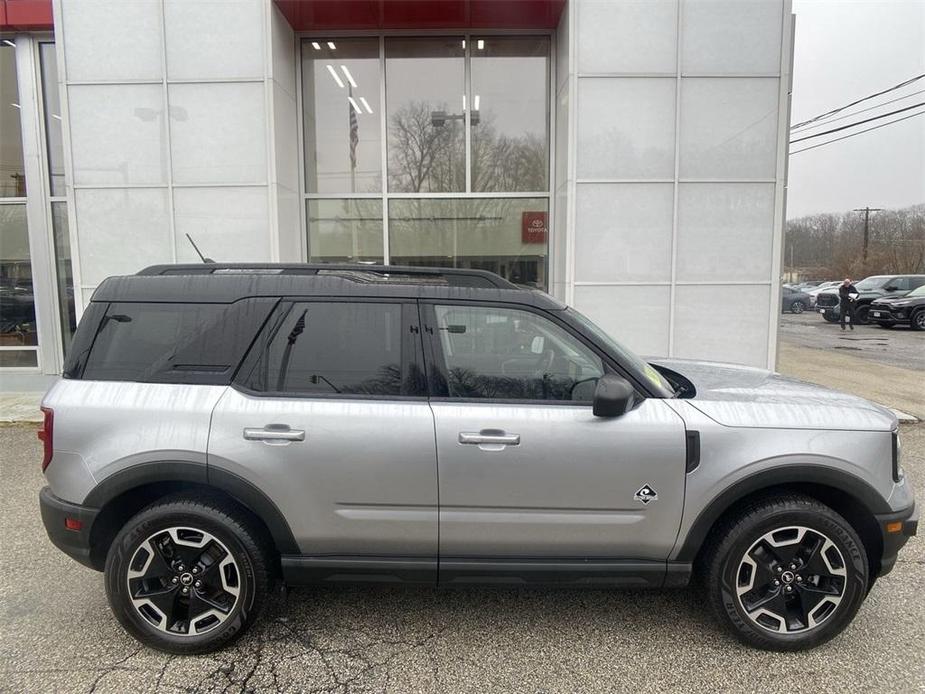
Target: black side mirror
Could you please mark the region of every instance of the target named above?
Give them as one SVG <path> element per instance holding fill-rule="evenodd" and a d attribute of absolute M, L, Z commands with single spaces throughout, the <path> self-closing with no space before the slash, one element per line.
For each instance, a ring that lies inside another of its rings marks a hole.
<path fill-rule="evenodd" d="M 884 289 L 889 292 L 897 291 L 899 287 L 895 286 L 890 285 L 892 286 L 888 286 Z"/>
<path fill-rule="evenodd" d="M 627 380 L 615 374 L 605 374 L 597 381 L 593 401 L 593 415 L 601 417 L 617 417 L 625 414 L 632 409 L 635 403 L 635 390 Z"/>

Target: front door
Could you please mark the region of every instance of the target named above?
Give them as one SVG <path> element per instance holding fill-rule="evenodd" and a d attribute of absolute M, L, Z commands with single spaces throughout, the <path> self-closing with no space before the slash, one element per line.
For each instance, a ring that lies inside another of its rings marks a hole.
<path fill-rule="evenodd" d="M 313 579 L 362 573 L 435 580 L 437 551 L 437 491 L 434 428 L 423 381 L 416 304 L 364 300 L 284 302 L 274 314 L 243 365 L 235 387 L 229 388 L 214 411 L 208 454 L 210 469 L 219 467 L 244 478 L 268 496 L 285 517 L 304 557 L 284 558 L 284 571 L 294 567 Z"/>
<path fill-rule="evenodd" d="M 594 417 L 591 402 L 597 378 L 613 368 L 588 344 L 545 314 L 499 305 L 426 305 L 424 313 L 438 391 L 431 401 L 436 426 L 440 499 L 440 571 L 468 560 L 543 559 L 578 562 L 590 559 L 666 560 L 678 532 L 683 503 L 685 467 L 685 429 L 682 419 L 659 398 L 645 399 L 630 412 L 618 418 Z"/>

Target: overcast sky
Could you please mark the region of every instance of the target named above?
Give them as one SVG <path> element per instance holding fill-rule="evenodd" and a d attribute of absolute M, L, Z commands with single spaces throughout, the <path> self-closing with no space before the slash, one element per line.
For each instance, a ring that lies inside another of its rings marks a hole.
<path fill-rule="evenodd" d="M 797 123 L 925 72 L 925 0 L 793 0 L 793 10 L 796 15 L 792 123 Z M 790 160 L 787 218 L 818 212 L 839 212 L 863 206 L 894 208 L 925 202 L 925 115 L 793 156 Z M 857 106 L 853 110 L 925 89 L 925 80 Z M 857 116 L 861 119 L 925 101 L 925 93 Z M 791 146 L 791 150 L 852 132 L 848 131 Z M 917 111 L 912 111 L 858 127 L 858 131 Z M 836 128 L 855 119 L 847 119 L 831 124 Z M 815 134 L 829 128 L 819 128 L 802 134 Z"/>

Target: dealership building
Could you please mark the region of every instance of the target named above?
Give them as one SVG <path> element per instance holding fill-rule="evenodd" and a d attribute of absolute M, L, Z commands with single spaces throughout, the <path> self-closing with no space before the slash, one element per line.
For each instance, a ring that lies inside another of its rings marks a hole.
<path fill-rule="evenodd" d="M 226 262 L 363 262 L 487 269 L 550 293 L 583 311 L 623 343 L 644 355 L 718 360 L 771 368 L 775 365 L 786 186 L 793 19 L 789 0 L 0 0 L 0 389 L 7 391 L 40 391 L 59 373 L 76 322 L 102 279 L 159 263 L 199 261 L 192 239 L 204 255 Z"/>

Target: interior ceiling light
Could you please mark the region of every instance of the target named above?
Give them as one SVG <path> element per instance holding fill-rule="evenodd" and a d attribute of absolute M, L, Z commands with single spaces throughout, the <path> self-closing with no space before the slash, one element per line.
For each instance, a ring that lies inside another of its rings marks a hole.
<path fill-rule="evenodd" d="M 4 44 L 11 47 L 15 47 L 15 43 L 7 39 L 3 39 L 3 44 Z"/>
<path fill-rule="evenodd" d="M 336 48 L 335 43 L 331 41 L 328 41 L 327 44 L 328 48 L 335 50 Z"/>
<path fill-rule="evenodd" d="M 476 94 L 474 100 L 474 110 L 478 112 L 480 105 L 480 95 Z"/>
<path fill-rule="evenodd" d="M 331 63 L 325 66 L 329 72 L 334 80 L 340 88 L 344 88 L 344 84 Z"/>
<path fill-rule="evenodd" d="M 362 104 L 370 115 L 374 113 L 365 97 L 359 97 Z"/>
<path fill-rule="evenodd" d="M 321 47 L 319 43 L 317 42 L 312 42 L 312 47 L 316 50 L 321 50 Z"/>
<path fill-rule="evenodd" d="M 484 48 L 484 40 L 481 40 L 481 39 L 477 41 L 477 46 L 478 50 L 483 50 Z"/>
<path fill-rule="evenodd" d="M 352 87 L 357 88 L 357 84 L 352 75 L 349 71 L 346 65 L 342 65 L 340 66 L 346 78 Z"/>
<path fill-rule="evenodd" d="M 348 96 L 348 100 L 356 113 L 361 114 L 362 112 L 360 108 L 356 102 L 353 98 Z"/>
<path fill-rule="evenodd" d="M 12 101 L 10 105 L 17 109 L 20 109 L 21 111 L 21 105 L 17 103 L 12 103 Z"/>

